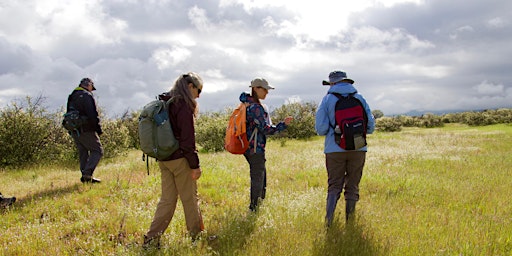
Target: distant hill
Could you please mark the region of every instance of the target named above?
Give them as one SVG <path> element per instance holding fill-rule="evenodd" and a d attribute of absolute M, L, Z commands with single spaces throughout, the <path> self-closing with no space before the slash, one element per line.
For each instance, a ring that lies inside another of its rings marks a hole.
<path fill-rule="evenodd" d="M 431 113 L 437 115 L 443 115 L 452 113 L 471 112 L 480 112 L 486 110 L 484 109 L 462 110 L 460 109 L 458 110 L 440 110 L 436 111 L 418 110 L 412 110 L 402 114 L 395 114 L 390 116 L 394 116 L 400 115 L 411 116 L 421 116 L 427 113 Z M 493 108 L 496 109 L 500 109 L 498 108 Z"/>

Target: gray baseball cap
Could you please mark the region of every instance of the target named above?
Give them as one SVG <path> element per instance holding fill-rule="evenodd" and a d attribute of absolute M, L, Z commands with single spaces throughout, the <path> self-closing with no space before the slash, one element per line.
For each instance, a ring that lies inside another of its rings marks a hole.
<path fill-rule="evenodd" d="M 259 87 L 264 88 L 268 90 L 271 89 L 275 89 L 274 87 L 270 86 L 268 82 L 263 78 L 257 77 L 258 78 L 254 78 L 251 82 L 251 85 L 248 87 Z"/>

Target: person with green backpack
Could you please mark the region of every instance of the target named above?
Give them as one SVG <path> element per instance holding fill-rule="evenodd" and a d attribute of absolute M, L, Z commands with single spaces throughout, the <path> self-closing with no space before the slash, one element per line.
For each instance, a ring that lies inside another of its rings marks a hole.
<path fill-rule="evenodd" d="M 204 226 L 199 206 L 197 192 L 197 181 L 200 177 L 202 172 L 195 142 L 195 137 L 194 120 L 198 112 L 196 99 L 198 99 L 203 88 L 203 82 L 200 76 L 193 72 L 189 72 L 178 77 L 175 82 L 169 93 L 161 94 L 159 99 L 169 102 L 168 111 L 168 115 L 174 135 L 178 142 L 179 148 L 168 157 L 158 161 L 161 173 L 161 186 L 162 192 L 151 224 L 149 230 L 144 237 L 143 248 L 160 247 L 160 238 L 167 228 L 173 217 L 177 205 L 178 197 L 182 201 L 187 229 L 193 241 L 204 230 Z"/>

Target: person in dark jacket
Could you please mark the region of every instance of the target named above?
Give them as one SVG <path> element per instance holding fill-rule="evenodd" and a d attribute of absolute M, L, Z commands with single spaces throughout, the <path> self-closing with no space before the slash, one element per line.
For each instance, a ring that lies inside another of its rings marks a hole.
<path fill-rule="evenodd" d="M 67 112 L 72 108 L 79 111 L 80 115 L 86 121 L 79 130 L 70 132 L 79 153 L 80 170 L 82 175 L 80 179 L 81 183 L 98 183 L 102 180 L 93 177 L 93 174 L 99 162 L 103 155 L 103 148 L 99 136 L 103 133 L 101 128 L 99 116 L 95 100 L 93 96 L 92 91 L 96 90 L 94 83 L 90 78 L 83 78 L 80 82 L 79 86 L 75 88 L 68 98 L 67 107 Z"/>
<path fill-rule="evenodd" d="M 199 98 L 203 86 L 203 82 L 199 75 L 193 72 L 178 76 L 170 92 L 159 95 L 159 99 L 167 101 L 172 99 L 169 105 L 169 118 L 172 128 L 174 134 L 179 143 L 179 148 L 170 156 L 162 161 L 158 161 L 161 173 L 161 187 L 162 191 L 160 200 L 157 206 L 156 211 L 148 232 L 144 237 L 143 248 L 152 247 L 160 247 L 160 237 L 164 233 L 173 217 L 177 205 L 178 197 L 182 202 L 186 224 L 190 236 L 194 241 L 204 228 L 203 219 L 199 208 L 197 190 L 197 181 L 200 177 L 202 173 L 195 141 L 195 133 L 194 122 L 198 112 L 196 98 Z"/>
<path fill-rule="evenodd" d="M 265 99 L 270 89 L 275 89 L 263 78 L 257 77 L 251 81 L 251 94 L 244 92 L 239 97 L 240 101 L 244 103 L 248 103 L 246 118 L 247 118 L 247 127 L 246 129 L 249 143 L 249 147 L 244 155 L 249 164 L 250 170 L 251 185 L 250 194 L 250 203 L 249 208 L 252 212 L 256 211 L 260 200 L 264 199 L 266 194 L 266 161 L 265 154 L 266 136 L 275 134 L 286 129 L 293 119 L 291 116 L 286 117 L 284 120 L 276 125 L 272 125 L 271 120 L 267 111 L 260 101 Z"/>

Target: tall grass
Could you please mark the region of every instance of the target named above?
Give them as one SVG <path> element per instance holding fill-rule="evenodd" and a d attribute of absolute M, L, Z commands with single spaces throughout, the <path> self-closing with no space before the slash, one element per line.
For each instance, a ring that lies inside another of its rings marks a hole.
<path fill-rule="evenodd" d="M 369 137 L 369 151 L 361 185 L 361 199 L 357 206 L 355 222 L 351 225 L 344 224 L 344 203 L 340 201 L 334 226 L 326 231 L 324 224 L 327 177 L 324 165 L 323 138 L 317 137 L 310 141 L 292 140 L 270 140 L 267 150 L 268 195 L 257 213 L 248 212 L 249 180 L 248 166 L 243 157 L 224 153 L 200 153 L 203 175 L 198 182 L 201 208 L 207 230 L 195 244 L 187 236 L 182 207 L 179 205 L 173 220 L 163 237 L 161 249 L 145 251 L 141 247 L 142 238 L 150 224 L 160 194 L 160 180 L 158 166 L 153 161 L 148 177 L 139 152 L 133 151 L 124 156 L 102 161 L 96 173 L 104 181 L 100 184 L 80 184 L 77 166 L 48 165 L 1 173 L 0 190 L 5 196 L 16 196 L 19 200 L 8 209 L 0 211 L 0 255 L 299 255 L 512 255 L 512 205 L 509 196 L 512 185 L 512 126 L 502 125 L 469 128 L 461 125 L 449 125 L 442 128 L 429 129 L 407 128 L 398 133 L 376 133 Z"/>

